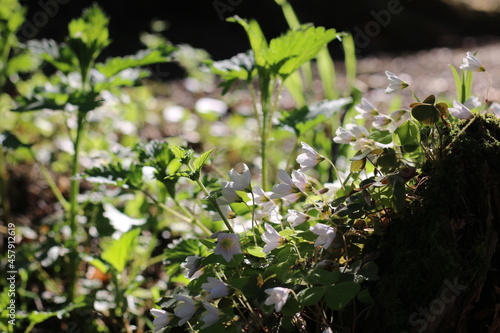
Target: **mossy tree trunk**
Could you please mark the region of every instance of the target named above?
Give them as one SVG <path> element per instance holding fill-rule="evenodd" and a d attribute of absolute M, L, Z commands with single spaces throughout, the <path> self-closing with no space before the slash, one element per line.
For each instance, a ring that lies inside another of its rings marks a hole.
<path fill-rule="evenodd" d="M 415 195 L 407 210 L 393 219 L 381 241 L 378 263 L 381 269 L 381 278 L 373 288 L 378 305 L 371 311 L 370 332 L 500 332 L 500 128 L 498 119 L 488 116 L 475 118 L 464 131 L 468 120 L 451 129 L 448 143 L 454 140 L 449 150 L 445 152 L 440 160 L 427 163 L 419 177 L 420 183 L 415 189 Z"/>

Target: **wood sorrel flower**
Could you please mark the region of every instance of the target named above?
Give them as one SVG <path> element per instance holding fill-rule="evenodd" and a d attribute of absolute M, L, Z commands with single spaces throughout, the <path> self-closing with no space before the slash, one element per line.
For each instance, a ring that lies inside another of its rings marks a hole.
<path fill-rule="evenodd" d="M 185 262 L 181 264 L 181 267 L 186 269 L 188 270 L 187 277 L 190 278 L 195 278 L 201 275 L 202 271 L 200 270 L 201 264 L 201 259 L 203 258 L 196 256 L 188 256 Z"/>
<path fill-rule="evenodd" d="M 158 309 L 152 308 L 154 309 L 150 309 L 150 313 L 154 316 L 156 317 L 153 321 L 154 328 L 154 332 L 157 332 L 167 326 L 170 322 L 172 315 L 172 314 L 166 311 L 159 309 Z"/>
<path fill-rule="evenodd" d="M 207 295 L 206 299 L 209 300 L 223 297 L 228 295 L 229 294 L 229 290 L 227 284 L 217 279 L 212 277 L 208 277 L 207 280 L 208 282 L 202 284 L 201 287 L 205 290 L 209 292 L 209 295 Z"/>
<path fill-rule="evenodd" d="M 218 202 L 222 204 L 229 204 L 235 202 L 239 197 L 236 191 L 250 191 L 251 176 L 249 168 L 246 164 L 242 164 L 240 172 L 236 171 L 234 168 L 229 171 L 230 182 L 222 182 L 222 197 L 218 199 Z"/>
<path fill-rule="evenodd" d="M 319 154 L 311 147 L 307 144 L 303 142 L 301 142 L 304 153 L 300 154 L 296 159 L 297 163 L 299 163 L 300 167 L 301 167 L 299 171 L 304 172 L 310 169 L 325 159 L 325 157 Z"/>
<path fill-rule="evenodd" d="M 222 255 L 227 262 L 230 262 L 234 254 L 242 254 L 241 247 L 239 241 L 239 237 L 237 234 L 225 233 L 221 233 L 217 235 L 218 242 L 216 247 L 214 251 L 215 254 Z"/>
<path fill-rule="evenodd" d="M 212 325 L 218 321 L 220 317 L 220 312 L 217 307 L 214 306 L 208 302 L 204 301 L 203 300 L 202 304 L 206 311 L 202 313 L 202 315 L 201 319 L 204 323 L 204 325 L 200 328 L 203 329 Z"/>
<path fill-rule="evenodd" d="M 293 227 L 297 226 L 308 220 L 311 217 L 301 212 L 294 210 L 290 209 L 288 210 L 289 216 L 288 214 L 287 220 L 290 224 Z"/>
<path fill-rule="evenodd" d="M 176 295 L 175 294 L 174 299 L 180 302 L 179 303 L 174 309 L 174 312 L 176 316 L 180 318 L 179 323 L 178 321 L 178 326 L 181 326 L 185 324 L 193 315 L 196 311 L 195 301 L 192 299 L 186 296 L 182 295 Z"/>
<path fill-rule="evenodd" d="M 262 251 L 265 253 L 271 252 L 272 250 L 276 248 L 282 244 L 284 240 L 275 229 L 271 227 L 268 223 L 264 223 L 265 230 L 266 230 L 262 236 L 261 235 L 262 240 L 266 243 Z"/>
<path fill-rule="evenodd" d="M 350 144 L 354 148 L 358 150 L 364 147 L 368 146 L 372 147 L 374 143 L 372 139 L 368 139 L 369 133 L 367 129 L 363 126 L 358 125 L 353 123 L 349 123 L 344 127 L 339 126 L 336 131 L 336 136 L 332 139 L 336 143 Z M 380 116 L 374 117 L 376 118 Z"/>
<path fill-rule="evenodd" d="M 389 71 L 385 71 L 385 73 L 389 82 L 389 86 L 386 88 L 385 93 L 388 94 L 392 93 L 399 90 L 402 90 L 409 86 L 409 84 L 400 79 L 400 78 L 391 72 Z"/>
<path fill-rule="evenodd" d="M 273 288 L 266 289 L 263 291 L 269 295 L 265 302 L 266 305 L 273 305 L 274 303 L 275 308 L 275 312 L 280 312 L 282 308 L 285 304 L 287 300 L 289 294 L 291 290 L 287 288 L 280 287 L 277 287 Z"/>
<path fill-rule="evenodd" d="M 460 69 L 468 71 L 478 72 L 482 72 L 486 71 L 484 65 L 483 67 L 481 63 L 471 52 L 467 52 L 465 57 L 463 59 L 462 66 L 461 64 Z"/>
<path fill-rule="evenodd" d="M 472 117 L 473 116 L 470 110 L 465 106 L 461 103 L 457 101 L 453 101 L 453 108 L 448 108 L 448 111 L 455 117 L 461 119 L 468 119 Z"/>
<path fill-rule="evenodd" d="M 277 198 L 281 198 L 285 200 L 290 203 L 292 203 L 296 201 L 305 195 L 304 193 L 308 192 L 312 188 L 307 179 L 305 175 L 299 171 L 295 170 L 292 171 L 292 177 L 289 176 L 285 171 L 280 169 L 278 172 L 277 178 L 282 182 L 273 186 L 271 198 L 273 199 Z"/>
<path fill-rule="evenodd" d="M 316 247 L 319 246 L 323 246 L 323 248 L 328 248 L 331 244 L 335 238 L 336 232 L 334 228 L 321 223 L 317 223 L 314 227 L 310 227 L 310 231 L 319 236 L 315 242 L 314 246 Z"/>
<path fill-rule="evenodd" d="M 358 112 L 359 114 L 354 117 L 356 119 L 364 119 L 369 122 L 373 121 L 373 117 L 377 116 L 379 113 L 377 109 L 365 98 L 362 98 L 361 103 L 361 104 L 356 105 L 355 108 Z"/>

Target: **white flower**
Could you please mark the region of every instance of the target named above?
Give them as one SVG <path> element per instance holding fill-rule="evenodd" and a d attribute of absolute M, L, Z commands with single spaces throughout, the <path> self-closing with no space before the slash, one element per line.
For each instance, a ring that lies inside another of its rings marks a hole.
<path fill-rule="evenodd" d="M 383 131 L 387 129 L 390 124 L 391 124 L 392 120 L 389 116 L 381 114 L 374 117 L 374 121 L 372 122 L 372 126 L 378 130 Z"/>
<path fill-rule="evenodd" d="M 187 277 L 189 278 L 193 278 L 193 279 L 198 277 L 202 274 L 202 270 L 200 270 L 201 262 L 202 257 L 194 256 L 188 256 L 185 262 L 181 264 L 181 267 L 184 268 L 188 270 Z"/>
<path fill-rule="evenodd" d="M 301 172 L 296 170 L 292 171 L 292 178 L 284 171 L 280 169 L 278 172 L 277 178 L 282 182 L 273 186 L 271 198 L 273 199 L 277 198 L 281 198 L 285 200 L 290 203 L 294 202 L 301 198 L 304 194 L 303 193 L 307 192 L 312 187 L 307 181 L 306 176 Z"/>
<path fill-rule="evenodd" d="M 176 295 L 175 294 L 174 299 L 180 302 L 179 303 L 174 309 L 174 312 L 176 316 L 180 318 L 179 323 L 178 321 L 178 326 L 181 326 L 185 324 L 193 315 L 196 311 L 195 301 L 192 299 L 186 296 L 182 295 Z"/>
<path fill-rule="evenodd" d="M 339 143 L 348 144 L 352 145 L 355 149 L 359 150 L 363 147 L 369 146 L 373 146 L 373 140 L 368 139 L 369 133 L 367 129 L 363 126 L 360 126 L 354 123 L 349 123 L 344 127 L 339 126 L 336 131 L 336 135 L 333 139 L 334 142 Z"/>
<path fill-rule="evenodd" d="M 246 203 L 249 205 L 253 205 L 255 204 L 261 206 L 263 211 L 267 212 L 268 211 L 273 210 L 276 205 L 276 204 L 271 198 L 272 192 L 266 192 L 262 190 L 263 189 L 258 186 L 254 186 L 253 191 L 253 200 L 251 200 Z"/>
<path fill-rule="evenodd" d="M 223 297 L 228 295 L 229 294 L 229 290 L 226 283 L 223 282 L 217 279 L 212 277 L 208 277 L 207 280 L 208 282 L 202 284 L 201 287 L 205 290 L 209 292 L 209 295 L 207 295 L 206 299 L 209 300 Z"/>
<path fill-rule="evenodd" d="M 400 78 L 391 72 L 389 71 L 385 71 L 385 73 L 389 82 L 389 86 L 386 88 L 385 93 L 388 94 L 392 93 L 396 91 L 404 89 L 409 86 L 409 84 L 400 79 Z"/>
<path fill-rule="evenodd" d="M 377 109 L 365 98 L 362 98 L 361 102 L 362 103 L 357 105 L 356 104 L 355 109 L 360 113 L 353 118 L 357 119 L 364 119 L 367 121 L 372 121 L 374 116 L 375 118 L 379 113 Z"/>
<path fill-rule="evenodd" d="M 172 315 L 172 314 L 163 310 L 152 308 L 154 309 L 150 309 L 150 313 L 154 316 L 156 317 L 153 321 L 154 328 L 154 332 L 157 332 L 167 326 L 170 322 Z"/>
<path fill-rule="evenodd" d="M 230 182 L 222 182 L 222 197 L 218 199 L 218 202 L 222 204 L 229 204 L 235 202 L 239 197 L 236 191 L 245 191 L 249 190 L 251 181 L 251 176 L 249 168 L 246 164 L 242 164 L 242 168 L 241 172 L 236 171 L 234 168 L 229 171 Z"/>
<path fill-rule="evenodd" d="M 331 244 L 335 238 L 336 232 L 334 228 L 321 223 L 317 223 L 314 227 L 310 227 L 310 231 L 319 236 L 316 241 L 314 245 L 315 247 L 319 246 L 323 246 L 324 248 L 328 248 Z"/>
<path fill-rule="evenodd" d="M 299 171 L 304 172 L 310 169 L 325 159 L 325 157 L 319 154 L 311 147 L 307 144 L 303 142 L 301 142 L 304 153 L 300 154 L 296 159 L 297 163 L 299 163 L 300 167 L 301 167 Z"/>
<path fill-rule="evenodd" d="M 265 230 L 266 230 L 262 236 L 261 237 L 262 239 L 266 244 L 263 249 L 263 252 L 266 253 L 270 252 L 282 244 L 284 240 L 275 229 L 271 227 L 268 223 L 264 223 Z"/>
<path fill-rule="evenodd" d="M 472 114 L 470 110 L 465 106 L 461 103 L 457 101 L 453 101 L 453 108 L 448 108 L 448 111 L 455 117 L 461 119 L 468 119 L 472 117 Z"/>
<path fill-rule="evenodd" d="M 278 206 L 274 205 L 272 208 L 266 211 L 264 210 L 259 210 L 255 212 L 255 217 L 257 220 L 261 220 L 265 222 L 268 222 L 276 224 L 280 224 L 282 220 L 282 217 L 279 212 L 280 210 Z"/>
<path fill-rule="evenodd" d="M 495 102 L 491 104 L 490 111 L 498 118 L 500 118 L 500 104 L 496 102 Z"/>
<path fill-rule="evenodd" d="M 288 210 L 289 216 L 288 214 L 287 220 L 290 224 L 293 227 L 297 226 L 308 220 L 310 217 L 308 215 L 298 211 L 291 209 Z"/>
<path fill-rule="evenodd" d="M 280 312 L 282 308 L 285 304 L 287 300 L 289 294 L 291 290 L 287 288 L 280 287 L 277 287 L 273 288 L 265 289 L 265 293 L 269 295 L 265 302 L 266 305 L 273 305 L 274 303 L 275 308 L 275 312 Z"/>
<path fill-rule="evenodd" d="M 200 328 L 203 329 L 210 326 L 214 324 L 219 320 L 220 316 L 220 311 L 216 307 L 209 303 L 203 300 L 202 304 L 206 311 L 202 313 L 202 315 L 201 319 L 204 323 L 204 325 Z"/>
<path fill-rule="evenodd" d="M 485 70 L 481 63 L 471 52 L 467 52 L 465 57 L 463 58 L 463 62 L 461 66 L 460 65 L 460 69 L 468 71 L 479 72 L 484 72 Z"/>
<path fill-rule="evenodd" d="M 327 329 L 326 327 L 325 331 L 324 329 L 322 333 L 333 333 L 332 329 L 328 327 Z"/>
<path fill-rule="evenodd" d="M 242 253 L 241 247 L 239 241 L 239 237 L 237 234 L 225 233 L 221 233 L 217 235 L 218 242 L 216 247 L 214 251 L 215 254 L 222 255 L 227 262 L 230 262 L 233 256 L 233 255 Z"/>
<path fill-rule="evenodd" d="M 463 104 L 465 106 L 470 110 L 475 109 L 481 106 L 481 102 L 480 102 L 478 97 L 475 96 L 471 96 L 470 98 L 466 100 Z"/>

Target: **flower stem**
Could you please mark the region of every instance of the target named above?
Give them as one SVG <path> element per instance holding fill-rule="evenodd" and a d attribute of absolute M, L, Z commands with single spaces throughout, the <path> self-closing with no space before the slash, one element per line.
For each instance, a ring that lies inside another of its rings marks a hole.
<path fill-rule="evenodd" d="M 70 256 L 71 260 L 70 267 L 70 276 L 68 290 L 68 301 L 71 302 L 75 299 L 75 292 L 78 275 L 77 269 L 78 271 L 79 260 L 77 260 L 78 256 L 78 252 L 77 231 L 78 227 L 77 222 L 78 206 L 78 202 L 77 198 L 79 193 L 79 188 L 80 182 L 77 176 L 79 169 L 79 157 L 85 124 L 85 118 L 86 114 L 78 111 L 77 120 L 77 131 L 74 143 L 74 153 L 72 161 L 71 179 L 70 188 L 69 220 L 69 226 L 71 231 L 70 250 Z"/>

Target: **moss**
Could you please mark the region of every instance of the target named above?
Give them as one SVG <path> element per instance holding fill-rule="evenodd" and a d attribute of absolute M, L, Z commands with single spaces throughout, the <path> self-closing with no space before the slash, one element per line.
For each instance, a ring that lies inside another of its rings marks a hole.
<path fill-rule="evenodd" d="M 412 328 L 412 321 L 419 317 L 415 315 L 420 310 L 428 308 L 431 301 L 436 298 L 445 281 L 459 281 L 464 284 L 473 285 L 476 280 L 484 281 L 491 267 L 492 254 L 487 241 L 489 231 L 487 223 L 493 217 L 494 230 L 500 232 L 500 198 L 496 189 L 500 188 L 500 124 L 497 118 L 487 116 L 479 116 L 464 130 L 469 121 L 462 121 L 452 127 L 447 143 L 453 142 L 449 151 L 445 152 L 440 160 L 426 163 L 421 178 L 428 177 L 426 182 L 416 189 L 414 199 L 403 213 L 393 219 L 380 244 L 380 258 L 378 262 L 382 275 L 374 290 L 377 300 L 377 307 L 372 311 L 373 331 L 399 331 Z M 496 250 L 498 256 L 498 243 Z"/>

